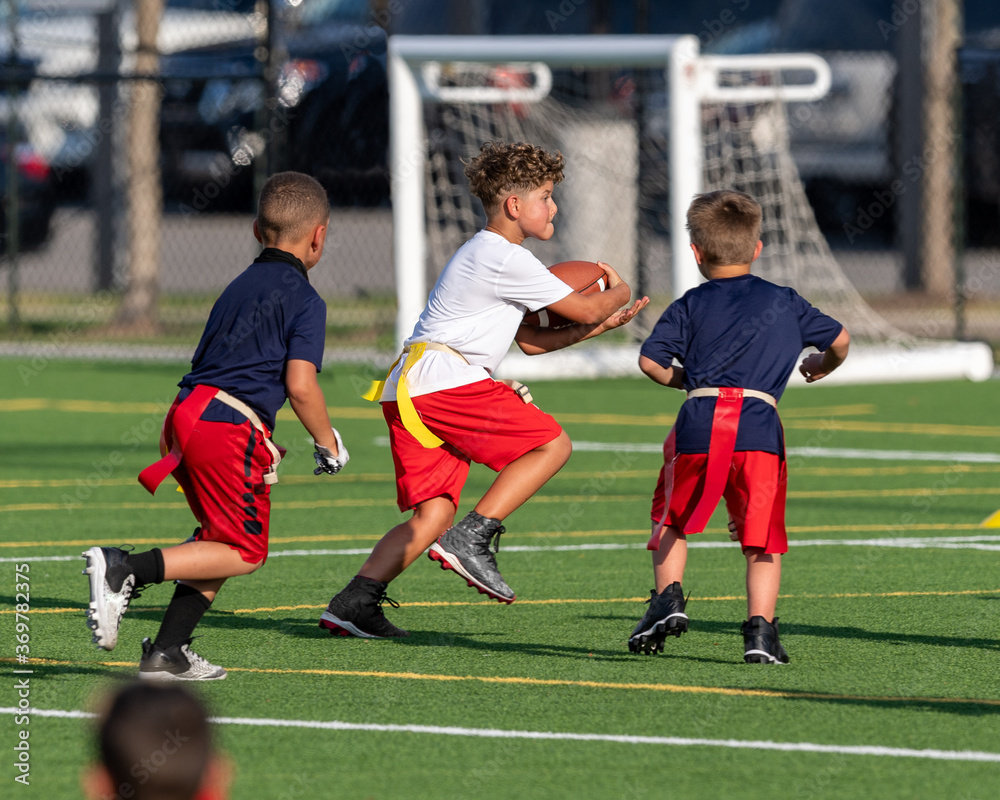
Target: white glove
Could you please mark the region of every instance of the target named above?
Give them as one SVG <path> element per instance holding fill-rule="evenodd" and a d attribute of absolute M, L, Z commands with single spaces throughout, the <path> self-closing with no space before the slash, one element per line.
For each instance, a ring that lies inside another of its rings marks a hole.
<path fill-rule="evenodd" d="M 329 448 L 315 444 L 314 458 L 318 467 L 314 471 L 314 476 L 323 473 L 335 475 L 345 467 L 349 460 L 349 454 L 337 429 L 331 428 L 337 444 L 338 453 L 335 457 Z"/>

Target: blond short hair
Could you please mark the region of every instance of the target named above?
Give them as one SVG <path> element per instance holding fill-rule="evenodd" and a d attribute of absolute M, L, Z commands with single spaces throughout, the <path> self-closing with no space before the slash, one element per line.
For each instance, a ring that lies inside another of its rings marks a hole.
<path fill-rule="evenodd" d="M 330 206 L 328 196 L 322 186 L 315 178 L 300 172 L 288 171 L 275 174 L 268 178 L 261 191 L 258 201 L 257 220 L 259 232 L 264 243 L 289 242 L 298 240 L 309 234 L 314 226 L 327 224 L 330 214 Z"/>
<path fill-rule="evenodd" d="M 687 214 L 687 226 L 691 242 L 701 250 L 704 265 L 708 267 L 751 263 L 760 237 L 762 218 L 762 207 L 749 195 L 735 190 L 720 190 L 697 195 L 690 205 Z"/>
<path fill-rule="evenodd" d="M 464 171 L 469 181 L 471 193 L 482 202 L 487 217 L 492 217 L 499 213 L 506 198 L 512 194 L 530 191 L 550 180 L 556 185 L 563 180 L 564 158 L 560 152 L 550 153 L 539 147 L 523 142 L 507 143 L 500 141 L 491 141 L 483 144 L 478 155 L 466 162 Z"/>

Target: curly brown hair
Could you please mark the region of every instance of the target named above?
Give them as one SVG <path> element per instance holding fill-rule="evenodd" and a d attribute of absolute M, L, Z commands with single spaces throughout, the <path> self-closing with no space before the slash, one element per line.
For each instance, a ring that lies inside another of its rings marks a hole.
<path fill-rule="evenodd" d="M 313 226 L 327 224 L 330 214 L 330 206 L 327 194 L 321 184 L 311 176 L 298 172 L 288 171 L 274 174 L 268 178 L 261 190 L 258 202 L 257 221 L 260 234 L 266 244 L 294 241 L 310 233 Z"/>
<path fill-rule="evenodd" d="M 705 266 L 710 267 L 740 264 L 749 264 L 752 260 L 761 232 L 762 208 L 750 195 L 734 190 L 719 190 L 697 195 L 690 205 L 687 214 L 687 226 L 691 242 L 699 247 L 702 252 Z"/>
<path fill-rule="evenodd" d="M 555 185 L 563 181 L 564 156 L 559 152 L 551 153 L 539 147 L 523 142 L 506 143 L 502 141 L 490 141 L 483 144 L 478 155 L 466 162 L 464 171 L 469 181 L 471 193 L 481 200 L 487 217 L 492 217 L 499 212 L 506 197 L 512 194 L 529 191 L 540 186 L 550 179 Z"/>

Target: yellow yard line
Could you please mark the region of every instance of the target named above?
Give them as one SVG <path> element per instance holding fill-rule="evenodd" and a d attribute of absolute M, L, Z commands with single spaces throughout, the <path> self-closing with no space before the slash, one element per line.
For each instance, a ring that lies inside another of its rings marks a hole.
<path fill-rule="evenodd" d="M 47 398 L 24 398 L 22 399 L 0 399 L 0 412 L 31 411 L 54 411 L 76 413 L 119 414 L 152 414 L 165 415 L 170 403 L 81 400 L 59 400 Z M 331 417 L 343 419 L 383 419 L 381 412 L 377 407 L 328 407 Z M 278 414 L 278 419 L 295 419 L 294 413 L 289 409 L 282 409 Z"/>
<path fill-rule="evenodd" d="M 901 497 L 940 496 L 971 496 L 1000 494 L 1000 486 L 994 487 L 952 487 L 930 488 L 874 489 L 838 490 L 800 491 L 791 491 L 787 493 L 788 498 L 860 498 Z"/>
<path fill-rule="evenodd" d="M 818 467 L 796 466 L 793 476 L 826 477 L 845 477 L 896 476 L 930 474 L 992 474 L 1000 472 L 1000 464 L 954 464 L 862 467 Z M 611 476 L 617 479 L 637 479 L 654 478 L 658 475 L 659 469 L 608 470 L 582 471 L 565 470 L 556 474 L 550 481 L 599 479 Z M 61 478 L 57 479 L 18 479 L 0 480 L 0 489 L 49 488 L 73 488 L 87 484 L 82 478 Z M 347 474 L 341 473 L 337 478 L 337 483 L 392 483 L 394 476 L 388 473 L 361 473 Z M 317 485 L 317 478 L 309 475 L 281 475 L 281 485 Z M 139 483 L 134 477 L 101 479 L 101 486 L 135 486 Z"/>
<path fill-rule="evenodd" d="M 922 474 L 930 474 L 935 475 L 960 473 L 965 474 L 985 473 L 989 474 L 1000 472 L 1000 464 L 966 464 L 945 462 L 934 465 L 911 465 L 860 467 L 819 467 L 795 466 L 791 474 L 795 477 L 799 476 L 822 477 L 851 477 Z"/>
<path fill-rule="evenodd" d="M 24 398 L 20 399 L 0 399 L 0 412 L 31 411 L 54 411 L 74 413 L 119 414 L 164 414 L 170 403 L 86 400 L 61 400 L 46 398 Z M 559 420 L 567 423 L 630 426 L 666 427 L 672 425 L 676 416 L 672 414 L 629 415 L 605 413 L 568 413 L 556 413 Z M 785 419 L 870 415 L 877 412 L 873 404 L 846 404 L 808 408 L 792 408 L 781 411 Z M 381 410 L 376 406 L 358 407 L 329 407 L 328 411 L 334 419 L 382 419 Z M 294 413 L 287 407 L 278 412 L 277 419 L 295 419 Z"/>
<path fill-rule="evenodd" d="M 1000 472 L 1000 464 L 942 464 L 935 465 L 913 465 L 858 467 L 820 467 L 798 466 L 794 468 L 794 476 L 824 477 L 853 477 L 955 474 L 992 474 Z M 658 469 L 652 469 L 580 471 L 565 470 L 558 473 L 549 481 L 601 479 L 612 475 L 615 479 L 652 479 L 658 475 Z M 56 479 L 16 479 L 0 480 L 0 489 L 49 488 L 73 488 L 87 484 L 82 478 L 60 478 Z M 337 483 L 393 483 L 394 475 L 387 473 L 341 473 L 337 478 Z M 280 481 L 281 485 L 298 485 L 317 486 L 317 479 L 310 475 L 282 475 Z M 101 486 L 138 486 L 138 481 L 134 477 L 101 479 Z"/>
<path fill-rule="evenodd" d="M 788 499 L 917 497 L 922 496 L 988 496 L 1000 494 L 1000 486 L 992 487 L 962 487 L 838 490 L 788 491 Z M 141 510 L 161 510 L 187 508 L 186 503 L 173 501 L 152 501 L 117 503 L 93 503 L 69 499 L 62 502 L 8 504 L 0 505 L 0 513 L 68 510 L 85 509 L 89 511 Z M 303 501 L 275 501 L 271 508 L 278 510 L 309 510 L 325 508 L 361 508 L 396 507 L 395 499 L 390 498 L 341 498 Z M 649 494 L 615 495 L 606 495 L 595 493 L 583 495 L 538 495 L 532 498 L 532 504 L 583 504 L 595 502 L 649 504 Z"/>
<path fill-rule="evenodd" d="M 1000 426 L 983 426 L 915 423 L 869 422 L 835 419 L 824 419 L 819 426 L 828 431 L 837 431 L 887 433 L 914 435 L 945 436 L 1000 437 Z M 787 429 L 814 430 L 818 427 L 815 421 L 803 421 L 789 420 L 783 425 Z"/>
<path fill-rule="evenodd" d="M 973 589 L 970 590 L 833 593 L 820 594 L 816 593 L 781 594 L 778 599 L 785 600 L 859 599 L 974 596 L 1000 594 L 1000 589 Z M 625 598 L 554 598 L 533 600 L 529 599 L 519 600 L 511 607 L 534 606 L 606 604 L 642 604 L 648 602 L 648 597 L 629 597 Z M 282 611 L 318 611 L 326 608 L 326 604 L 299 604 L 270 607 L 260 607 L 236 609 L 217 609 L 218 613 L 239 614 L 267 614 Z M 490 600 L 474 600 L 470 601 L 422 601 L 400 602 L 400 608 L 428 608 L 480 606 L 493 608 L 497 602 Z M 77 607 L 65 607 L 45 609 L 33 608 L 31 614 L 54 614 L 79 613 L 87 607 L 81 604 Z M 742 602 L 746 599 L 745 595 L 697 597 L 698 602 Z M 164 611 L 165 607 L 133 606 L 129 608 L 129 615 Z M 16 613 L 14 608 L 0 609 L 0 615 Z"/>
<path fill-rule="evenodd" d="M 986 706 L 1000 706 L 1000 700 L 991 698 L 896 696 L 871 696 L 761 689 L 670 684 L 666 683 L 631 683 L 537 678 L 518 676 L 486 676 L 404 672 L 320 669 L 291 669 L 234 667 L 226 665 L 227 672 L 261 675 L 299 675 L 306 676 L 386 679 L 448 683 L 480 683 L 497 685 L 541 687 L 558 687 L 626 691 L 660 692 L 678 694 L 707 694 L 741 698 L 751 698 L 867 702 L 878 702 L 896 704 L 926 703 L 943 704 L 966 704 Z M 95 666 L 135 668 L 135 663 L 128 661 L 70 661 L 32 658 L 30 666 Z M 14 663 L 16 659 L 2 658 L 0 662 Z"/>
<path fill-rule="evenodd" d="M 826 430 L 932 435 L 1000 437 L 1000 426 L 981 426 L 923 423 L 870 422 L 839 419 L 845 416 L 871 415 L 877 409 L 869 403 L 837 406 L 784 409 L 782 413 L 786 428 L 812 430 L 821 427 Z M 163 414 L 166 410 L 164 403 L 146 402 L 80 400 L 57 400 L 45 398 L 24 398 L 20 399 L 0 399 L 0 412 L 29 411 L 43 410 L 76 413 L 126 414 Z M 569 423 L 627 426 L 669 427 L 675 420 L 674 414 L 630 415 L 602 413 L 581 414 L 573 413 L 560 413 L 556 416 L 562 421 Z M 381 411 L 375 407 L 329 407 L 328 411 L 334 419 L 382 419 Z M 278 412 L 278 419 L 294 419 L 294 413 L 286 408 Z"/>
<path fill-rule="evenodd" d="M 87 485 L 87 478 L 67 478 L 63 479 L 20 479 L 0 480 L 0 489 L 43 488 L 74 488 Z M 357 473 L 349 475 L 339 474 L 336 483 L 390 483 L 394 481 L 394 475 L 386 473 Z M 314 475 L 281 475 L 280 483 L 284 485 L 317 485 L 319 481 Z M 140 486 L 136 477 L 100 479 L 100 487 L 117 486 Z M 177 488 L 172 481 L 166 485 Z M 150 461 L 156 456 L 150 453 Z M 651 471 L 650 475 L 658 474 Z"/>
<path fill-rule="evenodd" d="M 863 532 L 890 533 L 903 535 L 919 531 L 984 531 L 980 523 L 959 523 L 943 524 L 926 523 L 908 525 L 884 524 L 788 526 L 786 531 L 791 534 L 832 533 L 858 533 Z M 560 532 L 516 532 L 515 538 L 567 539 L 589 537 L 634 537 L 638 543 L 650 535 L 648 529 L 624 530 L 564 531 Z M 271 549 L 280 544 L 369 541 L 374 541 L 382 538 L 382 533 L 367 534 L 329 534 L 270 537 Z M 0 548 L 81 547 L 88 547 L 94 544 L 93 539 L 83 540 L 61 540 L 0 542 Z M 170 545 L 179 543 L 179 537 L 128 538 L 128 545 Z M 729 535 L 723 528 L 711 527 L 699 536 L 711 537 Z"/>

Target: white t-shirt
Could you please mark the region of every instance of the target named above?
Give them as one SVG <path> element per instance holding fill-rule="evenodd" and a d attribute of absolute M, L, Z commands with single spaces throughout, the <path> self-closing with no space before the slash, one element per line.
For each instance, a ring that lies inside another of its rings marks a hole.
<path fill-rule="evenodd" d="M 493 232 L 481 230 L 458 250 L 445 267 L 430 294 L 427 304 L 406 343 L 433 342 L 445 344 L 463 354 L 468 365 L 451 353 L 428 350 L 406 376 L 410 396 L 426 394 L 483 380 L 491 376 L 507 352 L 526 312 L 538 310 L 567 296 L 573 289 L 556 277 L 528 250 Z M 391 373 L 382 396 L 383 401 L 396 399 L 396 387 L 403 364 L 403 359 Z"/>

